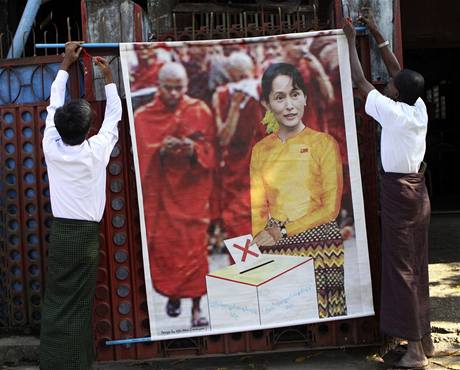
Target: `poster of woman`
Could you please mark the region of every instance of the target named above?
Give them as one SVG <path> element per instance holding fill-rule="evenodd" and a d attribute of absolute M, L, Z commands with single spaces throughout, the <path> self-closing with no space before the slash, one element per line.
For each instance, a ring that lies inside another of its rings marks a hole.
<path fill-rule="evenodd" d="M 182 42 L 121 44 L 121 58 L 129 117 L 139 204 L 143 255 L 151 335 L 153 340 L 253 330 L 373 315 L 372 294 L 351 80 L 346 39 L 340 30 L 243 39 Z M 255 268 L 241 268 L 251 259 L 255 259 Z"/>

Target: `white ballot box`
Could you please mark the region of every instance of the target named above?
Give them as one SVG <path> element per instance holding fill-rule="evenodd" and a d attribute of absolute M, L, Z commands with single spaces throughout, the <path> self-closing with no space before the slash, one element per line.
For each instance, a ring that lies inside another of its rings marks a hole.
<path fill-rule="evenodd" d="M 274 262 L 271 262 L 240 274 L 238 267 L 234 265 L 209 273 L 206 277 L 211 329 L 243 328 L 249 326 L 267 326 L 294 321 L 313 319 L 318 319 L 318 314 L 313 259 L 304 257 L 273 255 L 265 255 Z"/>

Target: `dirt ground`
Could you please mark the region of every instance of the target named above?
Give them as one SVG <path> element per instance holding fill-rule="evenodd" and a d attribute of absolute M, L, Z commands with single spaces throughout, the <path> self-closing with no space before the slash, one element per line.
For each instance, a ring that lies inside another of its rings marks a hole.
<path fill-rule="evenodd" d="M 447 369 L 460 369 L 460 270 L 460 214 L 437 214 L 432 216 L 430 231 L 430 262 L 429 266 L 430 280 L 430 296 L 433 337 L 436 346 L 439 351 L 444 352 L 447 356 L 438 358 L 432 361 L 432 368 Z"/>

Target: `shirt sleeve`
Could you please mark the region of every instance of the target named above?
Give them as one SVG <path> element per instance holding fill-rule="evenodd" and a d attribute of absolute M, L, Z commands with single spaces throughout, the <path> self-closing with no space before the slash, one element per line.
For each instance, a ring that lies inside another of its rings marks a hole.
<path fill-rule="evenodd" d="M 103 123 L 97 135 L 93 136 L 88 140 L 90 145 L 93 150 L 95 155 L 98 159 L 106 164 L 109 162 L 111 153 L 118 139 L 118 123 L 122 117 L 122 109 L 121 100 L 118 94 L 116 84 L 112 83 L 105 86 L 106 98 L 106 105 Z"/>
<path fill-rule="evenodd" d="M 316 209 L 312 212 L 298 219 L 286 224 L 286 229 L 289 236 L 297 234 L 301 232 L 331 221 L 336 219 L 340 210 L 343 187 L 343 170 L 339 147 L 337 142 L 329 134 L 316 150 L 321 155 L 318 159 L 320 169 L 321 183 L 321 188 L 318 193 L 321 206 Z"/>
<path fill-rule="evenodd" d="M 269 211 L 266 197 L 258 155 L 257 147 L 254 147 L 251 158 L 250 167 L 250 185 L 251 205 L 252 235 L 254 236 L 264 229 L 268 219 Z"/>
<path fill-rule="evenodd" d="M 59 138 L 61 138 L 55 126 L 54 118 L 56 110 L 60 107 L 64 105 L 67 81 L 69 76 L 67 72 L 63 70 L 59 70 L 54 81 L 51 86 L 50 103 L 47 108 L 47 116 L 45 124 L 45 128 L 43 140 L 43 148 L 44 152 L 48 152 L 49 144 Z"/>
<path fill-rule="evenodd" d="M 382 127 L 386 127 L 391 126 L 397 127 L 396 123 L 398 123 L 398 117 L 400 117 L 401 109 L 397 102 L 381 94 L 378 90 L 374 89 L 368 93 L 366 100 L 365 107 L 366 113 L 376 120 Z"/>

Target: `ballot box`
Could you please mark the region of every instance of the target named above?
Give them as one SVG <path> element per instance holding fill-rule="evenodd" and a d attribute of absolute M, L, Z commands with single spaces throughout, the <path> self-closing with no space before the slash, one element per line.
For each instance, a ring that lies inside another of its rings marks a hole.
<path fill-rule="evenodd" d="M 268 263 L 248 271 L 241 273 L 235 264 L 216 271 L 210 272 L 206 277 L 208 302 L 209 306 L 210 324 L 212 329 L 230 329 L 261 326 L 265 327 L 293 322 L 306 321 L 310 319 L 318 319 L 318 313 L 313 259 L 304 257 L 273 255 L 264 255 Z"/>

